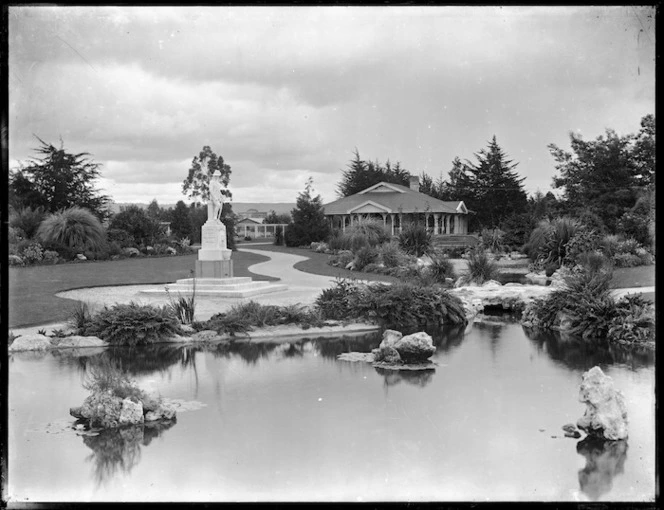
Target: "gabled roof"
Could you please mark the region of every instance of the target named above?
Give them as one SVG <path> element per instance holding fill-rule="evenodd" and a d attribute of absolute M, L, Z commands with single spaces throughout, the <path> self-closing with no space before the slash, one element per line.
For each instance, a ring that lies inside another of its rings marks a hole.
<path fill-rule="evenodd" d="M 404 186 L 385 182 L 381 182 L 355 194 L 339 199 L 323 206 L 326 215 L 351 214 L 367 212 L 388 213 L 421 213 L 428 212 L 432 213 L 465 214 L 469 213 L 463 201 L 442 201 Z"/>
<path fill-rule="evenodd" d="M 236 226 L 238 224 L 262 224 L 263 222 L 263 218 L 251 218 L 247 217 L 240 220 L 236 222 Z"/>

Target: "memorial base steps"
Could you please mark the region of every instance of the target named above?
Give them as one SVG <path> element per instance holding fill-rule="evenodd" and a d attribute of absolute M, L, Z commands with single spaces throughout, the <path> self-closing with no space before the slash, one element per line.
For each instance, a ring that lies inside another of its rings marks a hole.
<path fill-rule="evenodd" d="M 146 294 L 154 294 L 189 295 L 193 294 L 195 286 L 195 292 L 197 296 L 204 296 L 230 298 L 243 298 L 281 291 L 287 290 L 287 285 L 263 281 L 254 281 L 249 277 L 228 277 L 226 278 L 208 278 L 184 279 L 178 280 L 174 283 L 165 285 L 163 289 L 147 289 L 140 292 Z"/>

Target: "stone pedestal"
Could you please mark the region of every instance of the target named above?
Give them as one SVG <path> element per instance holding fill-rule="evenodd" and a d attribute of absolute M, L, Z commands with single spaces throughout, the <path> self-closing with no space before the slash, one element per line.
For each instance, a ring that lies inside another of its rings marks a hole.
<path fill-rule="evenodd" d="M 226 230 L 225 226 L 221 221 L 209 218 L 201 228 L 201 248 L 198 253 L 198 259 L 196 262 L 196 278 L 221 278 L 233 276 L 233 265 L 231 260 L 231 250 L 227 249 L 226 240 Z"/>
<path fill-rule="evenodd" d="M 196 278 L 227 278 L 233 276 L 233 260 L 197 260 L 195 270 Z"/>

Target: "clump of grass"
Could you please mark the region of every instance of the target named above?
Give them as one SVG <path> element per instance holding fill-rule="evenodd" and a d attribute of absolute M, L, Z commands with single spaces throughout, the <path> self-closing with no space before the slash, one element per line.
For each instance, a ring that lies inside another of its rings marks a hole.
<path fill-rule="evenodd" d="M 431 243 L 431 234 L 425 226 L 415 223 L 411 223 L 404 226 L 399 236 L 399 245 L 403 251 L 411 255 L 420 257 L 429 250 Z"/>
<path fill-rule="evenodd" d="M 432 263 L 426 268 L 425 275 L 436 283 L 445 283 L 447 278 L 455 279 L 456 277 L 454 270 L 454 266 L 447 256 L 435 253 L 431 255 Z"/>
<path fill-rule="evenodd" d="M 85 389 L 94 393 L 108 393 L 122 399 L 134 397 L 142 401 L 146 399 L 146 395 L 136 384 L 130 377 L 108 361 L 90 367 L 83 385 Z"/>
<path fill-rule="evenodd" d="M 468 261 L 468 270 L 467 274 L 463 275 L 463 280 L 467 283 L 473 282 L 479 284 L 483 283 L 487 281 L 497 279 L 500 271 L 496 262 L 491 259 L 486 250 L 480 247 L 475 247 L 469 252 Z"/>
<path fill-rule="evenodd" d="M 85 334 L 87 327 L 91 324 L 92 318 L 92 312 L 89 303 L 77 301 L 71 310 L 69 315 L 68 324 L 80 334 Z"/>
<path fill-rule="evenodd" d="M 74 249 L 82 250 L 87 249 L 95 251 L 101 250 L 106 242 L 104 229 L 100 222 L 89 210 L 78 207 L 73 207 L 52 214 L 42 221 L 37 231 L 37 237 L 47 243 L 59 243 Z"/>
<path fill-rule="evenodd" d="M 193 288 L 191 296 L 183 296 L 179 294 L 177 299 L 172 298 L 167 287 L 166 291 L 169 298 L 169 306 L 181 324 L 191 324 L 194 320 L 196 301 L 196 278 L 193 278 Z"/>

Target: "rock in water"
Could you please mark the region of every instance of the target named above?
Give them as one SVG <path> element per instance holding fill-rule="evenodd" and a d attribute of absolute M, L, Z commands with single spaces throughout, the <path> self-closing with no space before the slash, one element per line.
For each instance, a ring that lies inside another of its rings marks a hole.
<path fill-rule="evenodd" d="M 395 347 L 393 346 L 401 339 L 403 335 L 398 331 L 388 329 L 384 331 L 382 341 L 379 348 L 391 347 Z"/>
<path fill-rule="evenodd" d="M 436 348 L 433 344 L 432 337 L 424 332 L 419 332 L 403 337 L 393 344 L 394 348 L 405 363 L 421 361 L 425 360 L 432 356 L 435 352 Z"/>
<path fill-rule="evenodd" d="M 8 352 L 29 351 L 43 351 L 51 348 L 52 346 L 48 337 L 41 334 L 33 334 L 29 335 L 24 335 L 17 337 L 14 341 L 8 348 Z"/>
<path fill-rule="evenodd" d="M 132 425 L 139 424 L 144 422 L 143 411 L 143 406 L 141 402 L 133 402 L 130 398 L 126 398 L 122 401 L 122 405 L 118 422 L 121 425 Z"/>
<path fill-rule="evenodd" d="M 395 363 L 399 363 L 402 361 L 400 356 L 397 350 L 393 347 L 387 346 L 388 347 L 382 346 L 377 349 L 372 350 L 374 361 L 378 362 Z"/>
<path fill-rule="evenodd" d="M 628 435 L 627 427 L 628 423 L 626 409 L 622 393 L 614 388 L 612 378 L 605 375 L 599 367 L 595 366 L 583 375 L 579 393 L 579 400 L 587 405 L 584 415 L 577 422 L 577 426 L 590 435 L 595 435 L 611 440 L 617 440 L 626 439 Z"/>

